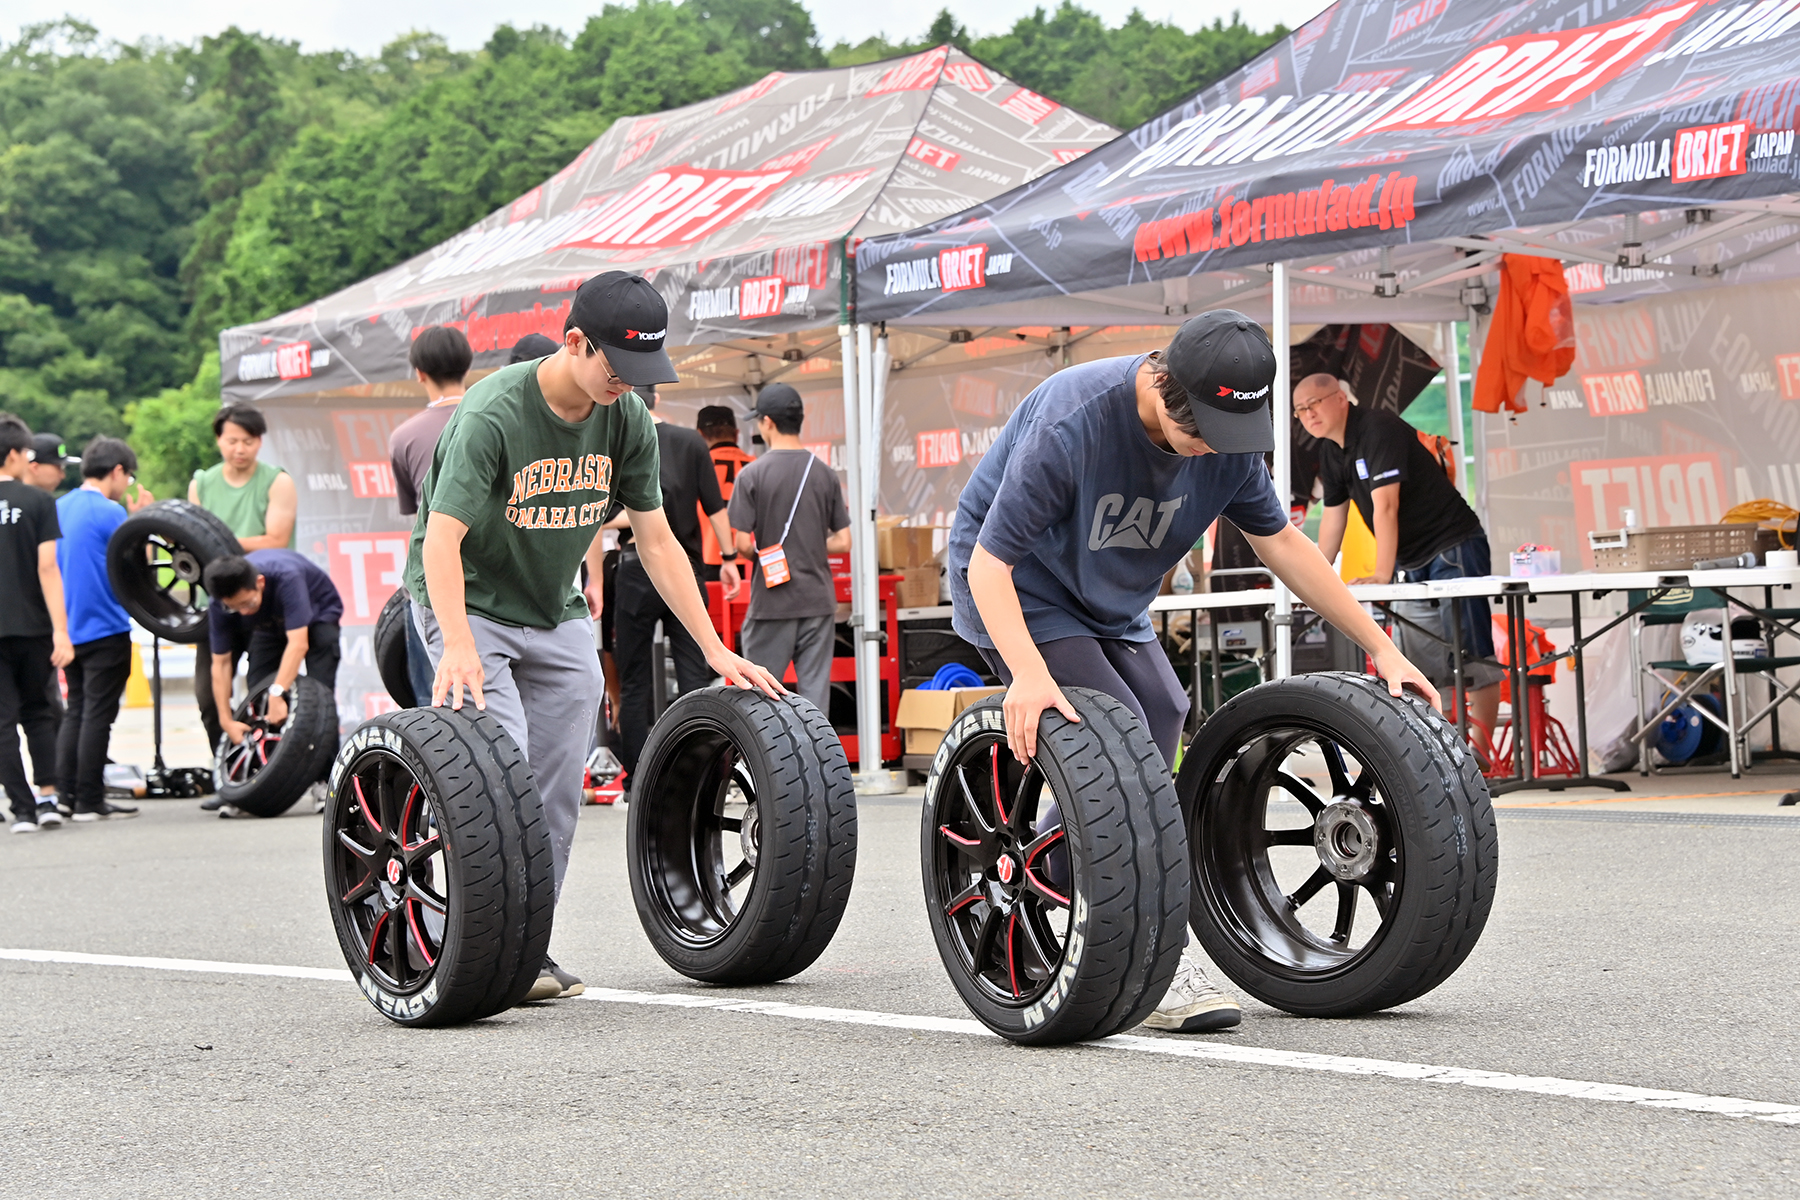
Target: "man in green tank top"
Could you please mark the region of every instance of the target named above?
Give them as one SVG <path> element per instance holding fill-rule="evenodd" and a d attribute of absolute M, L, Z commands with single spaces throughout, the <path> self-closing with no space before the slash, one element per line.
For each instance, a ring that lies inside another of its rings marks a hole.
<path fill-rule="evenodd" d="M 219 517 L 236 535 L 244 551 L 294 548 L 297 493 L 292 477 L 280 467 L 258 461 L 267 423 L 260 411 L 249 405 L 238 404 L 220 408 L 213 418 L 213 428 L 222 462 L 195 474 L 190 482 L 187 499 Z M 194 694 L 210 744 L 216 747 L 224 734 L 213 706 L 211 672 L 195 669 Z M 208 811 L 218 810 L 223 803 L 216 795 L 201 804 Z M 238 663 L 235 654 L 230 665 L 235 678 Z"/>
<path fill-rule="evenodd" d="M 245 552 L 264 549 L 294 549 L 297 494 L 292 477 L 282 468 L 258 460 L 267 425 L 262 413 L 251 406 L 239 404 L 221 408 L 214 418 L 213 427 L 222 461 L 194 475 L 187 498 L 221 518 L 237 537 Z"/>

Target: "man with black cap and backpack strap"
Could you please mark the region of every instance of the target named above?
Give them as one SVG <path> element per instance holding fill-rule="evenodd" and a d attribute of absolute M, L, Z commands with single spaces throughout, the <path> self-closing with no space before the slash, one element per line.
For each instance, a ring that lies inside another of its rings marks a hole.
<path fill-rule="evenodd" d="M 1025 397 L 961 493 L 947 549 L 955 626 L 1009 686 L 1003 706 L 1009 745 L 1021 762 L 1034 756 L 1039 718 L 1049 708 L 1078 721 L 1061 688 L 1094 687 L 1130 707 L 1169 764 L 1173 762 L 1190 703 L 1153 633 L 1146 611 L 1163 578 L 1221 515 L 1241 528 L 1260 558 L 1303 602 L 1363 646 L 1395 696 L 1409 684 L 1436 703 L 1431 685 L 1373 622 L 1306 536 L 1292 526 L 1263 459 L 1275 446 L 1269 403 L 1275 375 L 1275 351 L 1261 327 L 1234 310 L 1216 310 L 1188 319 L 1163 352 L 1089 362 L 1058 372 Z M 1192 1033 L 1235 1026 L 1242 1015 L 1236 1002 L 1213 988 L 1187 954 L 1163 1000 L 1146 1026 Z M 1048 872 L 1067 876 L 1067 861 L 1052 850 Z M 1061 821 L 1053 806 L 1038 826 L 1044 832 Z"/>
<path fill-rule="evenodd" d="M 505 367 L 470 387 L 438 441 L 423 486 L 404 580 L 436 668 L 431 703 L 462 709 L 465 697 L 495 717 L 528 757 L 543 804 L 552 843 L 556 889 L 560 895 L 579 809 L 583 762 L 594 729 L 603 683 L 589 619 L 601 606 L 600 531 L 613 501 L 627 510 L 645 571 L 717 673 L 736 685 L 782 694 L 770 674 L 726 650 L 711 625 L 687 552 L 677 543 L 662 507 L 656 434 L 644 404 L 629 390 L 677 380 L 665 348 L 667 306 L 643 278 L 614 270 L 585 281 L 572 301 L 560 348 L 552 355 Z M 579 994 L 583 984 L 547 957 L 529 1001 Z M 584 559 L 591 565 L 585 600 L 573 583 Z"/>

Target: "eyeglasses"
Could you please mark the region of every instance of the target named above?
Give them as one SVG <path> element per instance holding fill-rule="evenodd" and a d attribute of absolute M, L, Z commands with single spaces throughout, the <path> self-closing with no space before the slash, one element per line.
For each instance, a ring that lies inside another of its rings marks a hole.
<path fill-rule="evenodd" d="M 1307 402 L 1294 404 L 1291 411 L 1295 417 L 1302 417 L 1320 407 L 1329 397 L 1323 397 Z"/>

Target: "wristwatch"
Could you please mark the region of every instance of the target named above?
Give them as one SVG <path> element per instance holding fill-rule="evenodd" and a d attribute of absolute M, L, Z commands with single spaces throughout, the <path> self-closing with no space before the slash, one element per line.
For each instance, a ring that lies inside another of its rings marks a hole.
<path fill-rule="evenodd" d="M 283 697 L 286 693 L 286 689 L 278 683 L 272 683 L 269 687 L 267 691 L 268 696 L 272 699 Z"/>
<path fill-rule="evenodd" d="M 721 563 L 735 563 L 741 555 L 734 551 L 728 554 L 721 553 Z"/>

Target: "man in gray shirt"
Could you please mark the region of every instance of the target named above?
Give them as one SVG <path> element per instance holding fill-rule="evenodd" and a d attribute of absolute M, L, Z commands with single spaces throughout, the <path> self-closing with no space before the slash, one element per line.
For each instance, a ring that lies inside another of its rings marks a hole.
<path fill-rule="evenodd" d="M 739 474 L 727 510 L 739 552 L 749 557 L 752 591 L 739 652 L 780 679 L 791 662 L 796 674 L 796 691 L 827 713 L 837 600 L 827 555 L 850 550 L 848 512 L 836 473 L 800 444 L 805 405 L 794 388 L 778 383 L 763 388 L 751 416 L 768 450 Z"/>

